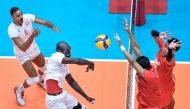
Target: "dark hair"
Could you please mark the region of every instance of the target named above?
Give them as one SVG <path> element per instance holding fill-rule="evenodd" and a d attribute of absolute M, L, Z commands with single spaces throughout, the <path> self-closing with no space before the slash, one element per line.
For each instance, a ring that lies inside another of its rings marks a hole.
<path fill-rule="evenodd" d="M 69 44 L 67 42 L 61 41 L 57 43 L 56 46 L 56 51 L 58 52 L 62 52 L 64 54 L 71 48 Z"/>
<path fill-rule="evenodd" d="M 177 38 L 172 38 L 167 41 L 169 45 L 173 40 L 174 42 L 179 42 L 179 44 L 181 44 L 180 41 Z M 180 46 L 179 47 L 176 47 L 176 49 L 175 50 L 178 51 L 180 49 Z M 174 40 L 175 40 L 175 41 Z"/>
<path fill-rule="evenodd" d="M 11 17 L 16 11 L 20 10 L 18 7 L 12 7 L 10 10 Z"/>
<path fill-rule="evenodd" d="M 151 67 L 150 60 L 145 56 L 141 56 L 136 59 L 136 60 L 138 64 L 140 64 L 143 69 L 145 69 L 149 70 Z"/>

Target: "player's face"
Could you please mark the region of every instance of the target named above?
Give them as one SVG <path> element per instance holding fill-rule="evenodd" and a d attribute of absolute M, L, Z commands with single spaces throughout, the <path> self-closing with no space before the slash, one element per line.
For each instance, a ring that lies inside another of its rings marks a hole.
<path fill-rule="evenodd" d="M 13 22 L 18 25 L 21 26 L 22 26 L 23 20 L 23 16 L 21 11 L 19 10 L 15 12 L 12 16 Z"/>
<path fill-rule="evenodd" d="M 67 49 L 65 53 L 64 53 L 66 57 L 70 57 L 71 55 L 71 49 Z"/>

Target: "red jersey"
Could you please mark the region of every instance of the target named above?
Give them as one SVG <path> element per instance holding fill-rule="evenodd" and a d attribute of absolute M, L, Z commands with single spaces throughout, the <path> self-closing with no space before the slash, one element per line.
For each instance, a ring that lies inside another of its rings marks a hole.
<path fill-rule="evenodd" d="M 157 74 L 154 67 L 153 67 L 149 70 L 144 69 L 144 77 L 141 76 L 137 74 L 136 79 L 138 86 L 138 91 L 139 91 L 137 95 L 137 98 L 139 105 L 138 109 L 140 109 L 144 107 L 147 107 L 144 109 L 162 109 L 160 108 L 161 106 L 161 101 L 160 103 L 161 97 L 160 84 L 158 75 Z"/>
<path fill-rule="evenodd" d="M 156 63 L 155 61 L 157 68 L 156 68 L 160 81 L 162 96 L 162 98 L 163 106 L 167 106 L 169 103 L 174 92 L 175 84 L 175 78 L 172 72 L 173 72 L 173 69 L 175 65 L 175 61 L 174 56 L 173 56 L 171 61 L 169 63 L 166 59 L 166 57 L 162 56 L 162 50 L 165 46 L 165 42 L 161 39 L 159 41 L 158 39 L 158 44 L 160 49 L 156 57 Z"/>

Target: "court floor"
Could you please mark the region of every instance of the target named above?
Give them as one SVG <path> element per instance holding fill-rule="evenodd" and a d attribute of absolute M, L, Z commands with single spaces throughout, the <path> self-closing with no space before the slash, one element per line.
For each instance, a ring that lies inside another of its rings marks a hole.
<path fill-rule="evenodd" d="M 95 61 L 95 72 L 85 72 L 85 66 L 70 65 L 70 69 L 72 74 L 84 91 L 90 96 L 96 99 L 95 103 L 93 105 L 89 104 L 89 103 L 73 90 L 69 87 L 67 83 L 65 85 L 65 89 L 77 98 L 81 103 L 86 105 L 90 109 L 125 109 L 125 93 L 126 69 L 127 63 L 124 61 L 119 62 L 105 61 Z M 21 66 L 15 58 L 0 58 L 1 72 L 0 81 L 0 98 L 1 100 L 0 105 L 0 109 L 46 109 L 45 102 L 45 92 L 40 87 L 36 85 L 29 88 L 25 91 L 26 105 L 23 107 L 21 107 L 16 104 L 15 96 L 13 92 L 13 88 L 17 85 L 22 83 L 27 76 L 21 67 Z M 174 69 L 174 73 L 177 81 L 176 86 L 176 90 L 174 96 L 176 100 L 176 104 L 175 109 L 190 109 L 189 101 L 190 93 L 189 95 L 190 90 L 189 79 L 190 75 L 189 70 L 190 72 L 190 64 L 186 63 L 187 64 L 178 63 Z"/>

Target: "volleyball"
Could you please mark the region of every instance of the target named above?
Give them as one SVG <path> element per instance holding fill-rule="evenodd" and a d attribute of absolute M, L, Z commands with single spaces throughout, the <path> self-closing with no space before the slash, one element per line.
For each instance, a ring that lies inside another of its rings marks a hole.
<path fill-rule="evenodd" d="M 97 37 L 95 41 L 97 49 L 98 48 L 101 50 L 105 50 L 106 49 L 110 46 L 110 42 L 111 42 L 108 36 L 104 34 L 102 34 L 98 36 Z"/>

